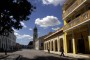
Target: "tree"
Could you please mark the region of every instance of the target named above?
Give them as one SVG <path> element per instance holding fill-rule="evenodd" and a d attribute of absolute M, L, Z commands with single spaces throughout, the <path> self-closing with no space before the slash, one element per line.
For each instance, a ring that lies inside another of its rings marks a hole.
<path fill-rule="evenodd" d="M 11 28 L 17 29 L 21 29 L 22 27 L 21 23 L 19 22 L 24 21 L 30 20 L 29 19 L 29 17 L 27 16 L 31 15 L 31 14 L 35 8 L 31 3 L 26 0 L 0 0 L 0 16 L 1 14 L 0 19 L 0 35 L 4 35 L 5 31 L 8 35 L 9 32 L 12 32 L 13 29 Z M 8 32 L 6 32 L 7 29 Z"/>

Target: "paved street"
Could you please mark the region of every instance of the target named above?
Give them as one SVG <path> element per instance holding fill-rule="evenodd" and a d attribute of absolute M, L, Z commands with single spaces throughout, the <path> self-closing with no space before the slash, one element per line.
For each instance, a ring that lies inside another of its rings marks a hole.
<path fill-rule="evenodd" d="M 46 53 L 47 52 L 36 50 L 24 49 L 23 50 L 15 52 L 12 54 L 17 54 L 21 55 L 21 59 L 19 60 L 77 60 L 69 57 L 61 57 L 58 55 Z"/>
<path fill-rule="evenodd" d="M 67 60 L 65 59 L 69 60 L 73 58 L 65 57 L 61 57 L 61 59 L 59 55 L 49 54 L 44 52 L 44 51 L 35 50 L 25 49 L 21 50 L 23 51 L 18 51 L 13 54 L 20 54 L 21 55 L 21 59 L 19 60 L 65 60 L 63 59 Z"/>
<path fill-rule="evenodd" d="M 21 55 L 21 58 L 18 60 L 86 60 L 84 59 L 77 59 L 68 57 L 64 56 L 66 57 L 61 57 L 58 55 L 47 53 L 43 51 L 35 50 L 26 49 L 22 49 L 22 50 L 11 53 L 8 53 L 8 55 L 13 55 L 13 54 L 17 55 Z M 90 59 L 86 59 L 89 60 L 90 60 Z"/>

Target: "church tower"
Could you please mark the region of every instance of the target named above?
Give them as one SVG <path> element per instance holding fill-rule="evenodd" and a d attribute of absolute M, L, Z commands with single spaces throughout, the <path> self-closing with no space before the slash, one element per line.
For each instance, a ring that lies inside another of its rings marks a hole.
<path fill-rule="evenodd" d="M 38 30 L 36 26 L 36 24 L 33 30 L 33 48 L 35 48 L 35 41 L 38 37 Z"/>

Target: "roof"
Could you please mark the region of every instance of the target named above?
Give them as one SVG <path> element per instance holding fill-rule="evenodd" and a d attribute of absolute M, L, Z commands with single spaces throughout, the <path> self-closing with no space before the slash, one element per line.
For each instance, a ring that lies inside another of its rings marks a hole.
<path fill-rule="evenodd" d="M 45 36 L 42 36 L 36 39 L 36 41 L 44 39 L 47 35 L 43 35 Z"/>
<path fill-rule="evenodd" d="M 61 28 L 52 33 L 47 35 L 44 39 L 46 39 L 52 36 L 61 31 L 63 31 L 63 27 L 61 27 Z"/>

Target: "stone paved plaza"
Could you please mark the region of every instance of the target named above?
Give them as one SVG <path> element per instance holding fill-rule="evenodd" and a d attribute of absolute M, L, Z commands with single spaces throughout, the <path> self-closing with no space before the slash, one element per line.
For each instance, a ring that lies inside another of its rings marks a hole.
<path fill-rule="evenodd" d="M 41 51 L 37 50 L 33 50 L 27 49 L 29 50 L 26 49 L 22 49 L 24 50 L 13 53 L 15 54 L 20 54 L 21 55 L 21 59 L 19 60 L 70 60 L 74 58 L 65 57 L 61 57 L 58 55 L 56 55 L 48 53 L 45 52 L 40 50 Z"/>
<path fill-rule="evenodd" d="M 11 53 L 8 53 L 8 55 L 14 55 L 12 54 L 20 55 L 21 56 L 19 60 L 87 60 L 85 59 L 79 59 L 71 58 L 67 56 L 63 57 L 61 57 L 58 55 L 47 53 L 42 50 L 38 50 L 28 49 L 22 49 L 22 50 Z M 90 59 L 86 59 L 89 60 L 90 60 Z M 2 54 L 3 54 L 3 53 L 2 52 Z"/>

